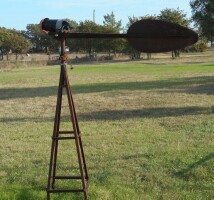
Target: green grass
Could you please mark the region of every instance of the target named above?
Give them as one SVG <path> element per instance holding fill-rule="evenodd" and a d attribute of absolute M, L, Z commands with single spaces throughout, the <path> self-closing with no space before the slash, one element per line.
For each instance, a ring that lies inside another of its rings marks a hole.
<path fill-rule="evenodd" d="M 90 178 L 89 195 L 90 200 L 110 200 L 114 199 L 125 200 L 150 200 L 155 199 L 177 200 L 186 199 L 191 200 L 212 199 L 214 195 L 214 167 L 213 163 L 214 159 L 214 115 L 209 107 L 214 103 L 214 64 L 194 64 L 160 65 L 137 63 L 77 66 L 72 70 L 68 69 L 70 81 L 74 95 L 74 99 L 77 111 Z M 20 68 L 0 73 L 0 190 L 0 200 L 46 199 L 46 187 L 52 134 L 59 74 L 59 67 Z M 74 150 L 74 144 L 70 142 L 60 141 L 57 173 L 62 174 L 77 173 L 77 159 Z M 66 98 L 63 97 L 62 129 L 70 129 Z M 70 194 L 53 194 L 51 199 L 82 199 L 82 195 Z M 71 187 L 79 184 L 72 181 L 59 181 L 56 186 L 63 187 Z"/>

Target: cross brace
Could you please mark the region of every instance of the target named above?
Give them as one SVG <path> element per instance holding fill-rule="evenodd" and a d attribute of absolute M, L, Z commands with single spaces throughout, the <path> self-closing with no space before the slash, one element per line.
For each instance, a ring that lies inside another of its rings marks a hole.
<path fill-rule="evenodd" d="M 87 192 L 89 180 L 86 163 L 83 148 L 79 127 L 76 113 L 74 103 L 67 73 L 65 61 L 63 60 L 61 64 L 61 68 L 60 75 L 58 91 L 57 102 L 55 115 L 54 126 L 52 141 L 50 161 L 48 178 L 47 193 L 47 200 L 50 200 L 50 193 L 57 193 L 76 192 L 84 194 L 84 199 L 87 200 Z M 60 140 L 75 140 L 76 151 L 77 155 L 80 173 L 78 176 L 60 176 L 56 175 L 57 160 L 58 152 L 58 145 Z M 70 113 L 70 118 L 73 130 L 71 131 L 60 131 L 60 123 L 61 113 L 62 101 L 63 89 L 65 87 L 68 100 L 69 109 Z M 72 179 L 77 180 L 81 180 L 82 188 L 78 189 L 55 189 L 55 182 L 59 179 L 64 180 L 68 180 Z M 62 48 L 64 44 L 64 41 L 62 41 Z M 66 137 L 62 136 L 66 133 Z"/>

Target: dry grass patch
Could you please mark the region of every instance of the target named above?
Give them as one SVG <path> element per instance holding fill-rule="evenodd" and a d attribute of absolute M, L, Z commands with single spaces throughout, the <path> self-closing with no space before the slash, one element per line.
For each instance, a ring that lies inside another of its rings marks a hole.
<path fill-rule="evenodd" d="M 214 122 L 210 107 L 214 101 L 214 68 L 213 64 L 188 65 L 184 64 L 175 65 L 147 65 L 140 62 L 136 63 L 86 66 L 77 66 L 72 70 L 68 70 L 74 96 L 91 181 L 89 192 L 90 199 L 184 199 L 211 199 L 213 195 L 213 138 Z M 0 193 L 2 199 L 45 199 L 49 158 L 59 72 L 59 67 L 43 67 L 45 68 L 15 69 L 9 72 L 0 73 L 0 135 L 1 139 L 0 148 L 0 176 L 1 180 Z M 74 173 L 78 172 L 74 146 L 70 142 L 60 145 L 60 151 L 58 171 L 62 173 Z M 62 125 L 63 130 L 71 130 L 71 125 L 69 121 L 66 97 L 63 96 Z M 82 196 L 66 195 L 54 195 L 52 199 L 80 199 Z M 63 187 L 72 186 L 72 182 L 59 184 Z"/>

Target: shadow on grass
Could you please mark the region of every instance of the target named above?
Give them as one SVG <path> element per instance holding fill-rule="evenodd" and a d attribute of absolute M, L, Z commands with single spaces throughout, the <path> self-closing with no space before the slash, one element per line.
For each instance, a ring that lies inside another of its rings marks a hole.
<path fill-rule="evenodd" d="M 57 95 L 57 87 L 55 86 L 51 86 L 49 87 L 43 87 L 27 88 L 29 87 L 23 88 L 6 88 L 0 89 L 0 100 L 4 100 L 18 98 L 24 98 L 41 97 L 46 97 L 50 96 Z"/>
<path fill-rule="evenodd" d="M 95 121 L 100 120 L 119 120 L 123 119 L 140 118 L 158 118 L 174 116 L 178 116 L 193 115 L 200 114 L 207 109 L 203 107 L 187 107 L 175 108 L 177 107 L 167 108 L 162 107 L 158 108 L 148 108 L 136 110 L 116 110 L 108 111 L 110 110 L 104 111 L 100 111 L 94 112 L 87 114 L 80 114 L 78 118 L 82 121 L 86 121 L 95 120 Z"/>
<path fill-rule="evenodd" d="M 188 177 L 188 173 L 201 165 L 210 160 L 214 158 L 214 152 L 211 153 L 206 156 L 202 158 L 196 162 L 177 172 L 174 175 L 181 178 L 186 178 L 187 175 Z"/>
<path fill-rule="evenodd" d="M 179 89 L 183 92 L 197 94 L 197 93 L 202 94 L 214 95 L 214 76 L 204 76 L 206 77 L 201 76 L 201 77 L 180 78 L 163 80 L 155 81 L 148 81 L 144 82 L 140 81 L 132 82 L 126 82 L 104 83 L 96 83 L 90 84 L 76 85 L 72 86 L 72 91 L 73 89 L 74 94 L 88 93 L 101 92 L 116 90 L 142 90 L 175 89 Z M 16 98 L 44 97 L 53 96 L 57 96 L 57 86 L 49 86 L 51 87 L 19 88 L 4 88 L 0 89 L 0 100 L 4 100 Z M 193 86 L 197 84 L 198 86 Z"/>
<path fill-rule="evenodd" d="M 206 107 L 179 107 L 181 108 L 173 107 L 169 108 L 161 107 L 159 108 L 149 108 L 133 110 L 114 110 L 98 111 L 85 114 L 86 113 L 77 113 L 79 121 L 95 121 L 102 120 L 106 121 L 111 120 L 119 120 L 137 118 L 155 118 L 168 117 L 173 116 L 171 117 L 190 115 L 194 115 L 201 114 L 208 111 Z M 29 118 L 25 117 L 27 118 L 0 118 L 0 122 L 26 122 L 30 121 L 37 122 L 41 122 L 54 121 L 54 117 L 47 117 L 33 118 L 29 117 Z M 70 116 L 62 116 L 61 119 L 62 122 L 67 122 L 70 120 Z"/>

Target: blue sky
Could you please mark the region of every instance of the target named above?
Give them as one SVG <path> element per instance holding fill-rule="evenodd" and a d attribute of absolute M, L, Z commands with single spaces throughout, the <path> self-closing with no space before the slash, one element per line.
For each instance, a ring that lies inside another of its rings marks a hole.
<path fill-rule="evenodd" d="M 133 16 L 137 17 L 142 16 L 149 14 L 159 14 L 162 9 L 169 8 L 178 8 L 186 13 L 188 17 L 191 17 L 191 10 L 189 4 L 189 0 L 74 0 L 9 0 L 1 0 L 0 17 L 0 27 L 13 28 L 20 30 L 25 30 L 27 24 L 34 24 L 39 23 L 41 19 L 48 17 L 54 19 L 61 19 L 68 18 L 76 21 L 93 20 L 93 11 L 95 8 L 95 19 L 98 24 L 102 24 L 103 20 L 103 16 L 110 13 L 113 11 L 115 15 L 117 20 L 122 20 L 122 24 L 125 26 L 128 21 L 128 16 Z"/>

